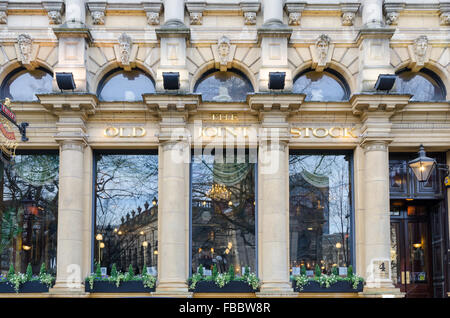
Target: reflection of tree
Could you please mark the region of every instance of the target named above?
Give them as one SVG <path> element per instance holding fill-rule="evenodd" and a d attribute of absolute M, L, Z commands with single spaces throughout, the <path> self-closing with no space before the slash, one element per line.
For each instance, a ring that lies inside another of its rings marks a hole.
<path fill-rule="evenodd" d="M 349 239 L 351 205 L 351 192 L 349 180 L 349 166 L 347 157 L 340 155 L 290 155 L 290 214 L 291 240 L 297 236 L 299 241 L 291 242 L 291 259 L 295 262 L 309 261 L 312 268 L 314 263 L 323 262 L 325 267 L 337 262 L 338 252 L 343 260 L 344 265 L 349 265 L 350 250 Z M 309 180 L 308 174 L 312 174 L 312 178 L 326 178 L 328 185 L 324 188 L 314 184 L 314 180 Z M 339 252 L 336 246 L 338 241 L 341 245 Z"/>
<path fill-rule="evenodd" d="M 138 252 L 141 248 L 142 241 L 148 231 L 157 231 L 157 213 L 153 213 L 153 208 L 149 209 L 149 203 L 157 196 L 158 182 L 158 162 L 157 155 L 147 155 L 97 154 L 96 159 L 97 166 L 96 173 L 96 233 L 101 233 L 104 238 L 105 247 L 102 253 L 102 264 L 110 267 L 113 263 L 117 263 L 119 269 L 126 270 L 129 264 L 138 265 Z M 95 256 L 96 262 L 98 259 L 98 247 Z M 145 231 L 144 237 L 138 233 Z M 151 209 L 151 217 L 145 216 L 150 214 Z"/>
<path fill-rule="evenodd" d="M 232 163 L 223 164 L 202 162 L 192 164 L 192 236 L 193 258 L 193 270 L 201 263 L 207 268 L 215 261 L 223 272 L 232 264 L 236 267 L 248 265 L 254 268 L 255 260 L 255 185 L 254 180 L 255 174 L 254 165 L 246 163 L 238 164 Z M 220 184 L 228 190 L 230 195 L 221 198 L 212 195 L 208 192 L 214 184 Z M 232 248 L 227 248 L 231 242 Z M 215 253 L 210 252 L 212 247 Z"/>
<path fill-rule="evenodd" d="M 0 251 L 1 259 L 1 269 L 6 271 L 10 263 L 14 264 L 16 270 L 24 271 L 30 261 L 34 272 L 39 271 L 40 264 L 45 262 L 48 269 L 54 270 L 56 255 L 57 218 L 58 194 L 58 155 L 18 155 L 10 166 L 0 168 L 2 172 L 2 187 L 0 211 L 1 241 Z M 22 249 L 24 245 L 30 247 L 29 252 Z"/>

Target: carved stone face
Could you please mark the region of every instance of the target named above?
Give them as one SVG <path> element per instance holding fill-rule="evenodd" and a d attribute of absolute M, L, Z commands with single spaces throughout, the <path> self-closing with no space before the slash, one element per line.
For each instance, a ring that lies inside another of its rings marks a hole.
<path fill-rule="evenodd" d="M 30 36 L 26 34 L 20 34 L 18 37 L 18 43 L 21 55 L 22 55 L 24 60 L 29 60 L 31 56 L 32 42 L 32 40 Z"/>
<path fill-rule="evenodd" d="M 397 23 L 399 15 L 399 13 L 394 11 L 395 12 L 391 12 L 387 13 L 386 18 L 386 23 L 390 25 L 395 24 Z"/>
<path fill-rule="evenodd" d="M 329 44 L 330 40 L 328 36 L 326 35 L 321 35 L 316 42 L 316 48 L 318 52 L 318 57 L 321 62 L 325 62 L 326 59 L 328 54 Z"/>
<path fill-rule="evenodd" d="M 218 45 L 218 51 L 220 58 L 222 64 L 227 62 L 230 51 L 230 41 L 227 37 L 223 37 L 219 40 Z"/>
<path fill-rule="evenodd" d="M 152 25 L 156 25 L 160 23 L 160 19 L 159 14 L 158 12 L 147 12 L 147 20 L 148 24 Z"/>
<path fill-rule="evenodd" d="M 100 11 L 93 11 L 91 14 L 93 20 L 93 24 L 99 25 L 104 24 L 104 12 Z"/>
<path fill-rule="evenodd" d="M 59 11 L 53 10 L 55 11 L 49 11 L 48 14 L 49 19 L 51 24 L 60 24 L 61 22 L 61 15 Z"/>
<path fill-rule="evenodd" d="M 421 36 L 415 40 L 414 49 L 415 52 L 418 57 L 424 57 L 426 53 L 428 46 L 428 40 L 426 36 Z"/>
<path fill-rule="evenodd" d="M 130 37 L 124 33 L 119 37 L 119 40 L 120 56 L 122 64 L 128 64 L 129 62 L 130 55 L 132 42 Z"/>

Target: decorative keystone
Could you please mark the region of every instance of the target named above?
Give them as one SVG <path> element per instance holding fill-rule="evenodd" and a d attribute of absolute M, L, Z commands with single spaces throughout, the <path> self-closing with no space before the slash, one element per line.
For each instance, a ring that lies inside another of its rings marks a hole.
<path fill-rule="evenodd" d="M 16 52 L 18 60 L 26 69 L 31 70 L 35 69 L 37 67 L 36 58 L 38 46 L 33 44 L 33 40 L 29 34 L 20 34 L 17 38 L 17 42 L 15 45 Z"/>
<path fill-rule="evenodd" d="M 303 11 L 305 7 L 306 3 L 300 3 L 287 1 L 285 5 L 285 10 L 288 16 L 289 20 L 288 24 L 294 26 L 299 26 L 300 24 L 300 19 Z"/>
<path fill-rule="evenodd" d="M 334 47 L 329 36 L 324 33 L 317 38 L 314 46 L 310 46 L 310 49 L 313 61 L 312 66 L 313 69 L 318 72 L 322 72 L 326 68 L 330 62 Z"/>
<path fill-rule="evenodd" d="M 87 6 L 91 14 L 92 20 L 94 25 L 104 25 L 105 21 L 106 2 L 89 2 L 88 1 Z"/>
<path fill-rule="evenodd" d="M 421 35 L 415 40 L 413 45 L 408 46 L 408 50 L 411 58 L 411 61 L 409 67 L 414 72 L 416 72 L 423 68 L 428 61 L 429 61 L 429 57 L 431 52 L 431 47 L 428 43 L 428 39 L 426 35 Z"/>
<path fill-rule="evenodd" d="M 212 45 L 212 50 L 214 55 L 215 63 L 215 67 L 223 71 L 227 71 L 228 68 L 231 68 L 234 55 L 236 49 L 236 45 L 231 45 L 231 42 L 229 38 L 223 35 L 218 41 L 217 45 Z"/>

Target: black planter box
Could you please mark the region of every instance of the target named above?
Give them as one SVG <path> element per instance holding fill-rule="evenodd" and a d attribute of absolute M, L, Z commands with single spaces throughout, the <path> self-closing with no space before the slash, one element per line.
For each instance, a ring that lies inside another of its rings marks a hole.
<path fill-rule="evenodd" d="M 144 286 L 142 281 L 133 281 L 121 282 L 118 288 L 115 282 L 101 281 L 94 281 L 93 288 L 92 290 L 88 281 L 85 281 L 85 291 L 92 293 L 147 293 L 154 292 L 156 288 L 148 288 Z"/>
<path fill-rule="evenodd" d="M 241 281 L 231 281 L 222 288 L 217 285 L 214 281 L 201 281 L 197 283 L 195 289 L 190 289 L 190 291 L 198 293 L 251 293 L 259 290 L 254 290 L 247 282 Z"/>
<path fill-rule="evenodd" d="M 29 281 L 31 282 L 26 282 L 20 285 L 18 293 L 45 293 L 49 291 L 49 287 L 47 285 L 43 284 L 39 281 Z M 0 283 L 0 293 L 16 293 L 15 288 L 14 290 L 14 285 L 10 283 Z"/>
<path fill-rule="evenodd" d="M 293 281 L 293 287 L 295 292 L 306 293 L 355 293 L 363 291 L 363 282 L 358 283 L 357 289 L 353 289 L 352 284 L 346 281 L 339 281 L 331 285 L 327 289 L 325 285 L 321 286 L 319 282 L 313 281 L 309 281 L 307 285 L 303 286 L 303 288 L 301 291 L 296 285 L 296 281 Z"/>

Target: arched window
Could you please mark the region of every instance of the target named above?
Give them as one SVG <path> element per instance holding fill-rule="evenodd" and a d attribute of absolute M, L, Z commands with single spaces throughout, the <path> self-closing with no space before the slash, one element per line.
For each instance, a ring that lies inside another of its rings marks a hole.
<path fill-rule="evenodd" d="M 99 99 L 103 101 L 142 101 L 142 94 L 149 93 L 155 93 L 155 86 L 153 81 L 146 73 L 139 69 L 134 69 L 130 71 L 125 71 L 121 69 L 115 69 L 106 74 L 102 81 L 100 83 L 97 92 Z"/>
<path fill-rule="evenodd" d="M 201 79 L 197 83 L 194 89 L 194 92 L 202 94 L 203 101 L 224 102 L 238 102 L 245 101 L 247 94 L 254 91 L 253 87 L 249 80 L 242 72 L 233 69 L 226 72 L 222 72 L 214 69 L 205 73 Z"/>
<path fill-rule="evenodd" d="M 332 69 L 326 69 L 322 72 L 316 72 L 311 69 L 307 69 L 296 77 L 294 81 L 293 90 L 294 93 L 301 93 L 306 95 L 305 101 L 338 101 L 347 100 L 350 94 L 350 90 L 347 83 L 341 75 Z"/>
<path fill-rule="evenodd" d="M 446 94 L 444 85 L 438 76 L 433 72 L 427 69 L 423 69 L 419 72 L 413 72 L 409 69 L 405 69 L 397 72 L 398 77 L 396 82 L 397 92 L 413 95 L 411 100 L 416 101 L 444 101 Z"/>
<path fill-rule="evenodd" d="M 12 72 L 6 77 L 1 86 L 1 95 L 2 99 L 7 97 L 14 101 L 34 101 L 38 100 L 36 94 L 52 93 L 52 83 L 53 77 L 51 72 L 43 68 L 39 68 L 29 71 L 24 68 L 18 68 Z"/>

